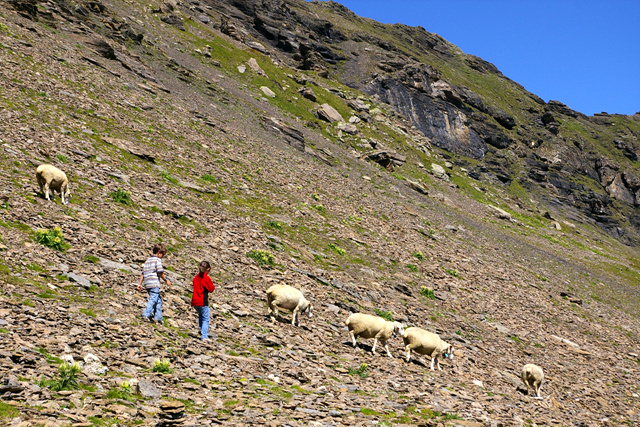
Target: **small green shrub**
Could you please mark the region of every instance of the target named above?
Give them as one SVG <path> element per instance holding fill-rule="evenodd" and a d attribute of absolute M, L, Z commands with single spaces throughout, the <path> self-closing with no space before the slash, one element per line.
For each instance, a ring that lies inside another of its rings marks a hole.
<path fill-rule="evenodd" d="M 458 270 L 453 269 L 445 268 L 445 272 L 450 275 L 454 277 L 461 278 L 461 277 L 457 271 Z"/>
<path fill-rule="evenodd" d="M 434 290 L 424 286 L 422 286 L 420 290 L 420 294 L 430 299 L 435 300 L 436 298 L 434 291 Z"/>
<path fill-rule="evenodd" d="M 168 181 L 176 185 L 178 184 L 178 180 L 170 175 L 168 172 L 164 171 L 162 173 L 161 171 L 161 176 Z"/>
<path fill-rule="evenodd" d="M 366 363 L 362 363 L 357 369 L 352 368 L 348 368 L 348 371 L 349 375 L 357 375 L 361 377 L 362 378 L 367 378 L 369 375 L 368 371 L 367 373 L 368 366 Z"/>
<path fill-rule="evenodd" d="M 0 419 L 11 419 L 16 417 L 19 415 L 19 411 L 13 406 L 7 403 L 0 401 Z M 2 30 L 2 24 L 0 24 L 0 30 Z"/>
<path fill-rule="evenodd" d="M 85 261 L 90 263 L 95 264 L 99 263 L 100 260 L 99 257 L 92 255 L 86 255 L 84 259 Z"/>
<path fill-rule="evenodd" d="M 376 314 L 377 315 L 383 318 L 388 321 L 394 321 L 392 314 L 390 311 L 384 311 L 380 309 L 375 308 L 374 311 Z"/>
<path fill-rule="evenodd" d="M 118 188 L 118 189 L 110 193 L 109 194 L 113 201 L 128 206 L 133 204 L 133 201 L 131 199 L 131 193 L 128 191 L 123 190 Z"/>
<path fill-rule="evenodd" d="M 59 154 L 56 156 L 59 161 L 63 163 L 67 163 L 68 159 L 67 157 L 61 154 Z"/>
<path fill-rule="evenodd" d="M 328 248 L 337 254 L 341 256 L 343 256 L 346 252 L 346 250 L 332 243 L 330 243 L 329 245 L 328 243 Z"/>
<path fill-rule="evenodd" d="M 43 245 L 58 251 L 63 251 L 67 250 L 71 246 L 65 242 L 62 231 L 60 227 L 57 226 L 51 229 L 37 229 L 35 236 L 35 241 Z"/>
<path fill-rule="evenodd" d="M 42 387 L 47 387 L 54 391 L 69 390 L 73 390 L 78 388 L 78 376 L 82 370 L 79 364 L 75 362 L 71 364 L 65 362 L 61 362 L 58 368 L 58 373 L 57 377 L 48 380 L 43 378 L 40 381 L 39 385 Z"/>
<path fill-rule="evenodd" d="M 122 399 L 128 401 L 133 401 L 134 397 L 131 385 L 128 381 L 125 381 L 117 388 L 112 389 L 107 392 L 107 397 L 111 399 Z"/>
<path fill-rule="evenodd" d="M 212 183 L 216 183 L 219 182 L 219 179 L 213 176 L 208 174 L 205 174 L 201 176 L 201 179 L 204 181 Z"/>
<path fill-rule="evenodd" d="M 408 264 L 407 263 L 406 268 L 413 272 L 417 272 L 418 270 L 417 266 L 412 264 Z"/>
<path fill-rule="evenodd" d="M 325 213 L 326 211 L 326 209 L 322 206 L 324 205 L 319 204 L 317 205 L 311 205 L 310 207 L 316 210 L 321 213 Z"/>
<path fill-rule="evenodd" d="M 252 259 L 253 259 L 257 262 L 259 266 L 263 267 L 268 266 L 274 266 L 275 264 L 274 256 L 271 252 L 264 250 L 252 250 L 245 255 Z"/>
<path fill-rule="evenodd" d="M 79 311 L 80 312 L 88 316 L 93 318 L 97 317 L 96 313 L 93 310 L 85 308 L 80 308 Z"/>
<path fill-rule="evenodd" d="M 417 252 L 413 253 L 412 252 L 412 256 L 419 260 L 423 260 L 425 257 L 421 250 Z"/>
<path fill-rule="evenodd" d="M 154 372 L 167 373 L 172 373 L 173 371 L 171 367 L 170 366 L 170 361 L 167 359 L 156 359 L 154 362 L 154 366 L 152 367 L 152 371 Z"/>
<path fill-rule="evenodd" d="M 284 225 L 282 222 L 274 221 L 267 221 L 265 224 L 266 227 L 272 228 L 278 230 L 282 230 Z"/>

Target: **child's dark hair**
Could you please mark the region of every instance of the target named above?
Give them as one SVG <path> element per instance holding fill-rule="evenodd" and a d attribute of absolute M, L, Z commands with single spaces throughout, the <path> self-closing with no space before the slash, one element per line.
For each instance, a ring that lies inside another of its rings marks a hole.
<path fill-rule="evenodd" d="M 202 276 L 206 271 L 210 269 L 210 265 L 209 262 L 205 261 L 202 261 L 199 265 L 199 274 Z"/>
<path fill-rule="evenodd" d="M 167 253 L 167 250 L 165 246 L 161 243 L 158 243 L 154 245 L 152 252 L 155 255 L 160 253 L 165 254 Z"/>

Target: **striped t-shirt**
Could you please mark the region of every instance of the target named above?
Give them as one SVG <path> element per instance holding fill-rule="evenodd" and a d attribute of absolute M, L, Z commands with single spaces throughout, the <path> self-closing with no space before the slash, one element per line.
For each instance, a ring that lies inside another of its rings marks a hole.
<path fill-rule="evenodd" d="M 162 264 L 160 258 L 154 255 L 147 259 L 143 267 L 143 282 L 146 289 L 156 288 L 160 286 L 159 274 L 163 273 L 163 269 Z"/>

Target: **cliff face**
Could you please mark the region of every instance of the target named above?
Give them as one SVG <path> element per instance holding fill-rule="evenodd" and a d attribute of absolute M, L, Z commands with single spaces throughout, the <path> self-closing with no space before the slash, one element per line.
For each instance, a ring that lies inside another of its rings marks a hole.
<path fill-rule="evenodd" d="M 546 103 L 500 73 L 495 66 L 479 58 L 465 54 L 442 38 L 423 29 L 397 25 L 385 25 L 361 18 L 335 2 L 267 1 L 237 1 L 217 6 L 249 34 L 269 45 L 293 65 L 303 70 L 313 70 L 340 81 L 391 106 L 429 139 L 433 145 L 461 157 L 460 164 L 466 164 L 464 157 L 479 161 L 470 174 L 481 181 L 499 181 L 506 185 L 514 180 L 527 189 L 542 189 L 539 196 L 546 201 L 561 200 L 567 215 L 584 216 L 611 235 L 633 245 L 638 243 L 638 207 L 640 203 L 637 155 L 640 118 L 636 116 L 600 115 L 589 117 L 573 111 L 557 100 Z"/>

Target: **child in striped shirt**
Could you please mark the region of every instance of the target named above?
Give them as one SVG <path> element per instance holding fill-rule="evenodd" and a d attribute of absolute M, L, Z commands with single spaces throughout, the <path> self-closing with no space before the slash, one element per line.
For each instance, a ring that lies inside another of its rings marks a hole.
<path fill-rule="evenodd" d="M 142 315 L 144 320 L 149 321 L 155 320 L 156 322 L 161 323 L 163 318 L 162 313 L 162 300 L 160 296 L 160 280 L 163 280 L 168 287 L 172 284 L 165 276 L 161 260 L 167 251 L 163 244 L 156 244 L 153 248 L 153 255 L 144 262 L 143 270 L 136 290 L 141 291 L 143 284 L 149 295 L 147 306 Z"/>

